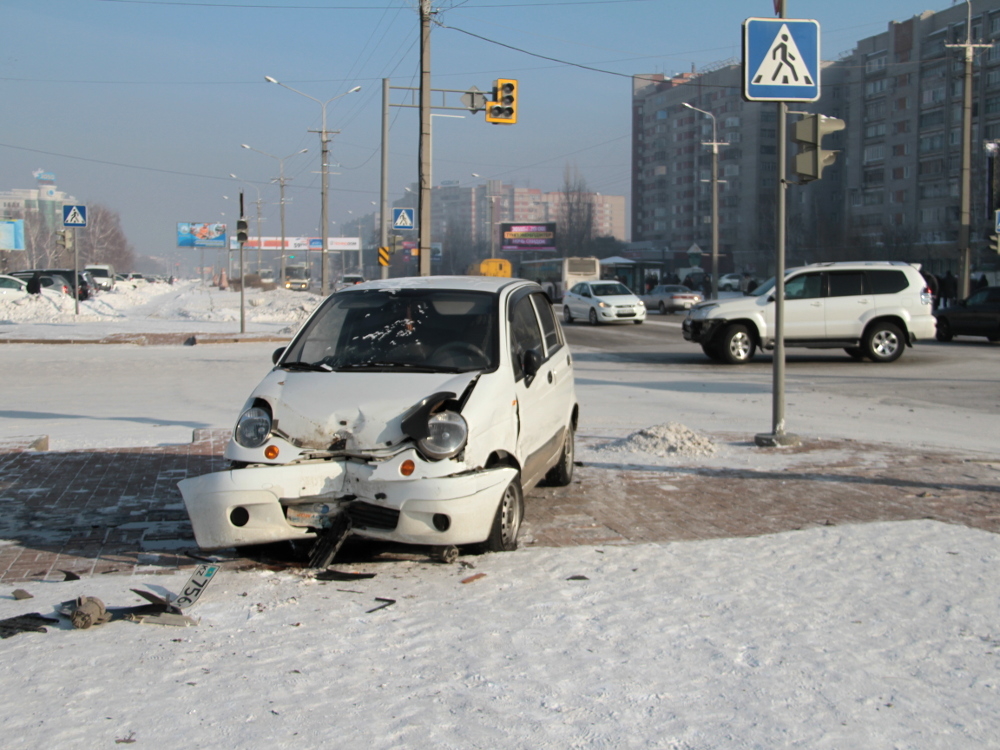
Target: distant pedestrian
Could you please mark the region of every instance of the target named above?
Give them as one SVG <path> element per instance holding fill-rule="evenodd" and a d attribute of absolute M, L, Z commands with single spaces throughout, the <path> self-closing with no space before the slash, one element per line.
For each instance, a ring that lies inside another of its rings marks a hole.
<path fill-rule="evenodd" d="M 27 282 L 26 287 L 26 291 L 30 294 L 39 295 L 41 291 L 40 273 L 36 271 Z"/>
<path fill-rule="evenodd" d="M 950 269 L 949 269 L 941 280 L 940 289 L 943 307 L 949 307 L 955 304 L 957 293 L 957 279 Z"/>

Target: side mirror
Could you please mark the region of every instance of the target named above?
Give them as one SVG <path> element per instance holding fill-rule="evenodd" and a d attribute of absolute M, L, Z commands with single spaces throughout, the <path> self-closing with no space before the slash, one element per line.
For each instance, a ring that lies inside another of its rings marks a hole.
<path fill-rule="evenodd" d="M 540 353 L 537 349 L 528 349 L 523 356 L 523 368 L 526 378 L 532 379 L 540 369 L 542 362 L 542 357 Z"/>
<path fill-rule="evenodd" d="M 278 361 L 284 353 L 287 347 L 278 347 L 272 354 L 272 363 L 276 365 Z"/>

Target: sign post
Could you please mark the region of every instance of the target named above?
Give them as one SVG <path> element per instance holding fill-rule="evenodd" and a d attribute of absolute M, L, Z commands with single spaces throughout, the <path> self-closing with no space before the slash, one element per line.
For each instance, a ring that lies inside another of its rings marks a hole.
<path fill-rule="evenodd" d="M 67 243 L 71 242 L 74 252 L 74 277 L 73 281 L 75 314 L 79 316 L 80 279 L 79 252 L 75 234 L 76 227 L 87 227 L 87 207 L 83 205 L 63 205 L 63 225 L 67 234 Z"/>
<path fill-rule="evenodd" d="M 787 163 L 787 126 L 788 102 L 813 102 L 820 98 L 820 72 L 819 23 L 813 20 L 785 18 L 786 0 L 774 0 L 778 19 L 748 18 L 743 25 L 743 97 L 748 101 L 772 101 L 777 103 L 777 166 L 775 284 L 774 348 L 773 360 L 772 431 L 755 435 L 755 443 L 762 447 L 798 445 L 799 437 L 785 432 L 784 282 L 785 270 Z"/>

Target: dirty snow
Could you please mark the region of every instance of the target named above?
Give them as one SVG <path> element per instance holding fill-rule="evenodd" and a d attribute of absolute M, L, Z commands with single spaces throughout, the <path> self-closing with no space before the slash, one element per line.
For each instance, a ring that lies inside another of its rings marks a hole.
<path fill-rule="evenodd" d="M 989 748 L 1000 734 L 1000 540 L 991 533 L 928 521 L 808 529 L 765 537 L 662 544 L 519 550 L 514 553 L 465 558 L 450 566 L 411 560 L 366 563 L 342 568 L 377 574 L 373 579 L 327 583 L 293 572 L 223 572 L 192 611 L 201 625 L 185 629 L 117 622 L 80 632 L 65 623 L 0 641 L 0 734 L 5 748 L 97 747 L 262 748 L 290 747 L 671 748 Z M 0 437 L 47 434 L 58 449 L 187 441 L 195 428 L 229 426 L 248 392 L 269 367 L 273 342 L 189 346 L 2 344 Z M 578 454 L 583 461 L 792 465 L 796 455 L 752 450 L 746 438 L 769 424 L 766 381 L 746 373 L 709 388 L 683 368 L 631 367 L 585 355 L 576 364 L 582 418 Z M 153 284 L 99 297 L 80 320 L 65 310 L 0 306 L 0 338 L 103 338 L 114 332 L 234 332 L 240 295 L 185 282 L 174 287 Z M 988 411 L 824 393 L 791 377 L 788 392 L 798 432 L 910 445 L 917 440 L 956 450 L 974 450 L 996 427 Z M 129 588 L 177 592 L 188 574 L 158 575 L 142 569 L 133 576 L 108 575 L 71 582 L 37 581 L 0 591 L 0 619 L 33 612 L 52 616 L 58 603 L 80 595 L 98 596 L 111 607 L 141 603 Z M 280 292 L 247 304 L 250 332 L 290 331 L 318 300 L 308 295 Z M 688 430 L 716 445 L 716 452 L 691 455 Z M 26 588 L 35 598 L 15 601 L 13 588 Z"/>

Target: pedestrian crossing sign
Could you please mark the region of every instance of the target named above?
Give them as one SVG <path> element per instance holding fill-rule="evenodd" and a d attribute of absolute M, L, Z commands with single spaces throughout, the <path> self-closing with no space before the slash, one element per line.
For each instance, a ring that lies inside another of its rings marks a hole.
<path fill-rule="evenodd" d="M 413 230 L 415 227 L 414 212 L 414 208 L 393 208 L 393 219 L 392 228 L 395 230 Z"/>
<path fill-rule="evenodd" d="M 86 213 L 88 208 L 84 205 L 63 205 L 63 227 L 87 227 Z"/>
<path fill-rule="evenodd" d="M 748 101 L 804 102 L 817 101 L 820 97 L 820 69 L 819 24 L 816 20 L 776 18 L 748 18 L 743 24 L 743 61 L 744 99 Z"/>

